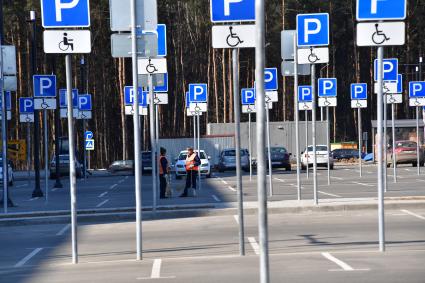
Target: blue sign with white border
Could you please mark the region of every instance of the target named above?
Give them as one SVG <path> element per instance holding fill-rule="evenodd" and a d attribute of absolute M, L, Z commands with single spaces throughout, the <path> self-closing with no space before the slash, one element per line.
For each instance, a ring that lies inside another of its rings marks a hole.
<path fill-rule="evenodd" d="M 92 139 L 87 139 L 89 140 L 85 140 L 85 150 L 89 151 L 90 150 L 94 150 L 94 140 Z"/>
<path fill-rule="evenodd" d="M 264 80 L 265 84 L 265 90 L 268 91 L 273 91 L 278 90 L 278 73 L 277 68 L 266 68 L 264 72 L 265 74 Z"/>
<path fill-rule="evenodd" d="M 312 91 L 312 87 L 310 86 L 299 86 L 298 89 L 298 101 L 301 102 L 312 102 L 313 100 Z"/>
<path fill-rule="evenodd" d="M 358 21 L 391 20 L 403 20 L 406 18 L 407 4 L 407 0 L 357 0 L 357 9 L 356 16 Z"/>
<path fill-rule="evenodd" d="M 255 21 L 255 0 L 210 0 L 211 18 L 211 22 L 232 22 L 251 21 Z"/>
<path fill-rule="evenodd" d="M 67 102 L 67 90 L 65 89 L 60 89 L 59 92 L 59 94 L 60 108 L 67 108 L 68 103 Z M 78 89 L 72 89 L 72 98 L 73 108 L 76 109 L 78 108 Z"/>
<path fill-rule="evenodd" d="M 337 95 L 337 79 L 335 78 L 320 78 L 318 81 L 318 96 L 321 97 L 336 97 Z"/>
<path fill-rule="evenodd" d="M 394 81 L 394 82 L 398 80 L 398 59 L 394 58 L 390 58 L 392 59 L 384 59 L 383 62 L 383 73 L 384 75 L 383 80 L 386 81 Z M 375 59 L 374 64 L 374 80 L 377 81 L 378 79 L 377 68 L 378 70 L 378 61 L 379 60 Z"/>
<path fill-rule="evenodd" d="M 366 83 L 353 83 L 355 84 L 351 84 L 351 99 L 354 100 L 367 100 L 368 92 Z"/>
<path fill-rule="evenodd" d="M 89 0 L 41 0 L 42 24 L 43 28 L 59 28 L 82 27 L 90 27 L 90 17 Z"/>
<path fill-rule="evenodd" d="M 300 47 L 321 46 L 325 46 L 329 45 L 330 40 L 329 33 L 329 13 L 318 13 L 316 14 L 301 14 L 297 15 L 297 33 L 298 37 L 297 44 Z"/>
<path fill-rule="evenodd" d="M 397 93 L 403 93 L 403 76 L 402 74 L 398 74 L 397 87 Z"/>
<path fill-rule="evenodd" d="M 84 135 L 84 139 L 86 140 L 89 139 L 93 139 L 93 135 L 94 136 L 92 131 L 86 131 Z"/>
<path fill-rule="evenodd" d="M 10 91 L 6 91 L 4 92 L 6 95 L 6 109 L 7 111 L 11 111 L 12 110 L 11 93 Z M 2 106 L 1 94 L 0 97 L 0 110 Z"/>
<path fill-rule="evenodd" d="M 56 97 L 56 76 L 54 75 L 34 75 L 33 78 L 33 83 L 34 97 L 37 98 L 52 98 Z"/>
<path fill-rule="evenodd" d="M 167 55 L 167 37 L 166 32 L 167 34 L 167 29 L 165 24 L 158 24 L 157 27 L 157 32 L 156 32 L 158 39 L 158 44 L 157 57 L 166 57 Z M 151 34 L 155 32 L 143 31 L 143 34 Z"/>
<path fill-rule="evenodd" d="M 133 105 L 135 95 L 134 94 L 134 90 L 132 86 L 126 86 L 124 89 L 124 95 L 125 105 Z M 147 102 L 147 98 L 149 93 L 147 91 L 143 91 L 143 90 L 140 86 L 138 89 L 139 102 L 139 106 L 146 107 L 147 107 L 148 103 Z"/>
<path fill-rule="evenodd" d="M 78 96 L 78 109 L 82 111 L 91 111 L 92 109 L 92 102 L 91 95 L 89 94 L 83 94 Z"/>
<path fill-rule="evenodd" d="M 30 97 L 23 97 L 19 98 L 19 112 L 22 114 L 33 114 L 34 112 L 34 99 Z"/>
<path fill-rule="evenodd" d="M 207 84 L 189 84 L 189 98 L 190 102 L 199 103 L 206 103 L 208 99 L 208 89 Z"/>
<path fill-rule="evenodd" d="M 417 81 L 413 82 L 409 82 L 409 98 L 421 98 L 425 97 L 425 81 Z"/>
<path fill-rule="evenodd" d="M 168 92 L 168 73 L 165 73 L 164 76 L 164 84 L 162 85 L 154 86 L 154 92 L 162 92 L 164 93 Z"/>
<path fill-rule="evenodd" d="M 246 88 L 241 90 L 241 95 L 242 105 L 253 105 L 255 104 L 256 96 L 255 89 L 253 88 Z"/>

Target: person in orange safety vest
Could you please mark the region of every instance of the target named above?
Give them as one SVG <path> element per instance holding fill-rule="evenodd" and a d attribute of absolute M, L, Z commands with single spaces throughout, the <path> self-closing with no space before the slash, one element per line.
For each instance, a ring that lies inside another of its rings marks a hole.
<path fill-rule="evenodd" d="M 199 169 L 200 164 L 201 166 L 201 161 L 197 153 L 194 152 L 193 148 L 189 147 L 187 150 L 188 152 L 185 165 L 186 167 L 187 176 L 186 181 L 186 185 L 183 193 L 180 197 L 187 197 L 188 195 L 188 189 L 191 188 L 195 191 L 196 189 L 196 181 L 198 177 Z"/>
<path fill-rule="evenodd" d="M 167 182 L 166 175 L 169 174 L 169 163 L 165 155 L 166 155 L 166 149 L 162 147 L 160 149 L 160 155 L 158 165 L 159 165 L 159 169 L 160 189 L 160 197 L 161 199 L 166 198 L 166 194 Z"/>

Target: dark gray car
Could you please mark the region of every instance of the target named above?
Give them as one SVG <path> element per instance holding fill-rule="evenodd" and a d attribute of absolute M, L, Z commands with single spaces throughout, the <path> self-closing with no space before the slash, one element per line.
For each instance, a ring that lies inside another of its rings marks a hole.
<path fill-rule="evenodd" d="M 219 159 L 218 168 L 219 172 L 223 172 L 227 170 L 235 170 L 236 168 L 236 151 L 233 147 L 233 149 L 226 149 L 221 152 Z M 249 171 L 249 164 L 250 160 L 249 153 L 247 149 L 241 149 L 241 166 L 244 171 Z"/>

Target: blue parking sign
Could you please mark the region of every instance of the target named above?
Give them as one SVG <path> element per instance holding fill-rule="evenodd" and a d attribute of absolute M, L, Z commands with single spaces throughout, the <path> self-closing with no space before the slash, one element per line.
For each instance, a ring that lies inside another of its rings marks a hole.
<path fill-rule="evenodd" d="M 89 0 L 41 0 L 42 22 L 42 26 L 45 28 L 88 27 L 90 26 L 90 17 Z"/>
<path fill-rule="evenodd" d="M 158 24 L 156 33 L 158 38 L 158 45 L 157 56 L 160 57 L 166 57 L 167 55 L 167 37 L 166 32 L 167 34 L 167 29 L 165 24 Z M 149 31 L 143 31 L 143 34 L 151 34 L 155 32 Z"/>
<path fill-rule="evenodd" d="M 190 108 L 190 101 L 189 92 L 186 92 L 185 95 L 185 102 L 186 108 Z"/>
<path fill-rule="evenodd" d="M 409 97 L 412 98 L 421 98 L 425 97 L 425 81 L 419 81 L 417 82 L 409 82 Z"/>
<path fill-rule="evenodd" d="M 189 98 L 190 102 L 202 103 L 206 103 L 208 99 L 208 89 L 207 84 L 189 84 Z"/>
<path fill-rule="evenodd" d="M 39 98 L 46 97 L 56 97 L 56 76 L 54 75 L 34 75 L 33 78 L 33 85 L 34 97 L 36 98 L 41 97 Z"/>
<path fill-rule="evenodd" d="M 299 86 L 298 89 L 298 101 L 301 102 L 312 102 L 313 100 L 312 91 L 312 87 L 310 86 Z"/>
<path fill-rule="evenodd" d="M 365 83 L 353 83 L 355 84 L 351 84 L 351 99 L 354 100 L 366 100 L 367 98 L 367 84 Z"/>
<path fill-rule="evenodd" d="M 383 75 L 384 73 L 383 80 L 386 81 L 392 81 L 394 82 L 398 80 L 398 59 L 394 58 L 390 58 L 392 59 L 384 59 L 383 62 Z M 374 64 L 374 80 L 377 81 L 378 79 L 377 68 L 378 70 L 378 61 L 379 60 L 375 59 Z"/>
<path fill-rule="evenodd" d="M 10 91 L 4 91 L 4 92 L 6 95 L 6 110 L 8 111 L 12 110 L 11 93 Z M 2 108 L 2 104 L 1 95 L 0 96 L 0 109 Z"/>
<path fill-rule="evenodd" d="M 211 18 L 211 22 L 232 22 L 251 21 L 255 21 L 255 0 L 210 0 Z"/>
<path fill-rule="evenodd" d="M 397 93 L 403 93 L 403 76 L 402 74 L 398 74 L 397 87 Z"/>
<path fill-rule="evenodd" d="M 265 74 L 264 80 L 265 82 L 265 90 L 268 91 L 273 91 L 278 90 L 278 73 L 277 68 L 266 68 L 264 72 Z"/>
<path fill-rule="evenodd" d="M 357 0 L 357 11 L 356 16 L 358 21 L 383 20 L 402 20 L 406 18 L 407 2 L 406 0 Z"/>
<path fill-rule="evenodd" d="M 19 112 L 22 114 L 30 114 L 34 113 L 34 99 L 30 97 L 23 97 L 19 98 Z"/>
<path fill-rule="evenodd" d="M 321 97 L 336 97 L 337 95 L 337 79 L 335 78 L 322 78 L 318 80 L 318 96 Z"/>
<path fill-rule="evenodd" d="M 59 92 L 59 94 L 60 108 L 67 108 L 68 103 L 67 102 L 67 94 L 66 96 L 67 90 L 65 89 L 60 89 Z M 76 109 L 78 108 L 78 89 L 72 89 L 72 100 L 73 108 Z"/>
<path fill-rule="evenodd" d="M 84 140 L 93 139 L 93 135 L 94 136 L 92 131 L 86 131 L 84 134 L 84 139 L 86 139 Z"/>
<path fill-rule="evenodd" d="M 255 89 L 253 88 L 246 88 L 241 90 L 241 95 L 242 105 L 254 105 L 255 103 L 256 98 Z"/>
<path fill-rule="evenodd" d="M 165 73 L 164 76 L 164 83 L 165 84 L 161 85 L 154 86 L 154 92 L 161 92 L 165 93 L 168 92 L 168 73 Z"/>
<path fill-rule="evenodd" d="M 133 105 L 135 96 L 134 93 L 134 88 L 131 86 L 126 86 L 124 89 L 124 99 L 125 105 Z M 138 89 L 139 102 L 139 106 L 146 107 L 147 107 L 147 102 L 148 92 L 143 90 L 140 86 Z"/>
<path fill-rule="evenodd" d="M 316 14 L 301 14 L 297 15 L 297 33 L 298 37 L 297 44 L 299 47 L 314 46 L 328 46 L 330 41 L 329 36 L 329 13 L 318 13 Z"/>
<path fill-rule="evenodd" d="M 78 109 L 82 111 L 91 111 L 92 109 L 92 102 L 91 95 L 89 94 L 78 95 Z"/>

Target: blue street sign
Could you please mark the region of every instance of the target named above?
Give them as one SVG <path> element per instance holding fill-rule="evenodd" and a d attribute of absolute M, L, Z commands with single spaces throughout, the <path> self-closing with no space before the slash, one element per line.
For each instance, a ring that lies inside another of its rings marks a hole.
<path fill-rule="evenodd" d="M 298 37 L 297 44 L 299 47 L 308 46 L 328 46 L 330 41 L 329 36 L 329 14 L 325 13 L 318 13 L 316 14 L 301 14 L 297 15 L 297 33 Z"/>
<path fill-rule="evenodd" d="M 273 91 L 278 90 L 278 73 L 277 68 L 266 68 L 265 71 L 265 79 L 264 77 L 265 83 L 265 90 L 268 91 Z"/>
<path fill-rule="evenodd" d="M 30 114 L 34 113 L 34 102 L 33 98 L 29 97 L 22 97 L 20 98 L 19 99 L 19 112 L 22 114 Z"/>
<path fill-rule="evenodd" d="M 166 57 L 167 55 L 167 34 L 166 36 L 167 29 L 165 24 L 158 24 L 157 27 L 157 32 L 156 32 L 158 39 L 158 57 Z M 154 32 L 143 31 L 143 34 L 150 34 Z"/>
<path fill-rule="evenodd" d="M 41 0 L 42 24 L 44 28 L 56 28 L 79 27 L 90 27 L 90 19 L 89 0 Z"/>
<path fill-rule="evenodd" d="M 357 17 L 356 15 L 358 21 L 377 20 L 402 20 L 406 18 L 406 6 L 407 0 L 357 0 Z"/>
<path fill-rule="evenodd" d="M 164 85 L 154 86 L 154 92 L 161 92 L 165 93 L 168 92 L 168 73 L 165 73 L 164 76 L 164 84 L 162 84 Z"/>
<path fill-rule="evenodd" d="M 6 95 L 6 110 L 8 111 L 12 110 L 11 93 L 10 91 L 6 91 L 4 92 Z M 1 94 L 0 97 L 0 110 L 1 112 L 2 105 Z"/>
<path fill-rule="evenodd" d="M 386 81 L 394 81 L 394 82 L 398 80 L 398 59 L 394 58 L 390 59 L 384 59 L 383 62 L 383 68 L 384 76 L 383 80 Z M 377 75 L 378 61 L 379 60 L 375 59 L 374 64 L 374 80 L 377 81 Z"/>
<path fill-rule="evenodd" d="M 241 90 L 241 95 L 242 105 L 254 105 L 255 103 L 256 98 L 255 89 L 253 88 L 246 88 Z"/>
<path fill-rule="evenodd" d="M 255 21 L 255 0 L 210 0 L 211 18 L 211 22 L 232 22 L 251 21 Z"/>
<path fill-rule="evenodd" d="M 189 98 L 190 102 L 202 103 L 206 103 L 208 99 L 208 89 L 207 84 L 189 84 Z"/>
<path fill-rule="evenodd" d="M 354 100 L 367 100 L 367 84 L 365 83 L 354 83 L 356 84 L 351 84 L 351 99 Z"/>
<path fill-rule="evenodd" d="M 397 87 L 397 93 L 403 93 L 403 76 L 402 74 L 398 74 Z"/>
<path fill-rule="evenodd" d="M 49 97 L 53 98 L 56 97 L 56 76 L 54 75 L 34 75 L 33 78 L 33 82 L 34 98 L 38 98 Z"/>
<path fill-rule="evenodd" d="M 89 140 L 85 140 L 85 150 L 94 150 L 94 140 L 92 139 L 87 139 Z"/>
<path fill-rule="evenodd" d="M 92 102 L 91 95 L 89 94 L 78 95 L 78 109 L 82 111 L 91 111 L 92 109 Z"/>
<path fill-rule="evenodd" d="M 425 97 L 425 81 L 421 81 L 419 82 L 409 82 L 409 97 L 412 98 L 421 98 Z"/>
<path fill-rule="evenodd" d="M 299 86 L 298 89 L 298 101 L 301 102 L 312 102 L 313 100 L 312 91 L 312 87 L 310 86 Z"/>
<path fill-rule="evenodd" d="M 337 95 L 337 79 L 335 78 L 322 78 L 318 80 L 318 96 L 321 97 L 336 97 Z"/>
<path fill-rule="evenodd" d="M 84 140 L 93 139 L 93 135 L 94 136 L 92 131 L 86 131 L 84 135 L 84 139 L 86 139 Z"/>
<path fill-rule="evenodd" d="M 67 90 L 65 89 L 60 89 L 59 92 L 59 94 L 60 108 L 67 108 L 68 103 L 67 102 L 67 94 L 66 96 Z M 76 109 L 78 108 L 78 89 L 72 89 L 72 100 L 73 108 Z"/>
<path fill-rule="evenodd" d="M 124 89 L 124 95 L 125 105 L 133 105 L 135 94 L 134 96 L 134 91 L 132 86 L 126 86 Z M 148 103 L 147 102 L 147 98 L 149 94 L 147 91 L 143 91 L 141 87 L 139 87 L 138 90 L 139 102 L 139 106 L 146 107 L 147 107 Z"/>

